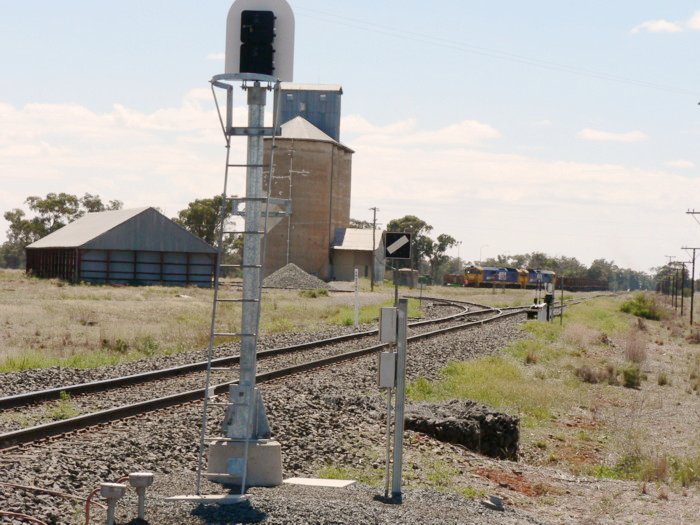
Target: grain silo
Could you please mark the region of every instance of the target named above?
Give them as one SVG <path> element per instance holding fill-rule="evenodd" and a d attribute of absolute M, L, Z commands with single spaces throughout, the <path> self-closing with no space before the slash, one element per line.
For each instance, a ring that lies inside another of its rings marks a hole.
<path fill-rule="evenodd" d="M 268 234 L 265 262 L 265 276 L 291 262 L 313 275 L 328 281 L 332 276 L 331 266 L 332 246 L 336 228 L 346 228 L 349 224 L 350 214 L 352 150 L 319 129 L 300 115 L 281 125 L 282 133 L 276 140 L 275 166 L 271 197 L 291 200 L 291 216 L 278 221 Z M 265 142 L 265 158 L 269 158 L 271 142 L 269 138 Z"/>

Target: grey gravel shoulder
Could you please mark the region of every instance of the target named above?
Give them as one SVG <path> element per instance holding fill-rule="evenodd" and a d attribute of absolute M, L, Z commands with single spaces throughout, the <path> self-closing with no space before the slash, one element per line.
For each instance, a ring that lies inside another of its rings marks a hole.
<path fill-rule="evenodd" d="M 542 522 L 519 510 L 508 508 L 503 511 L 490 510 L 476 500 L 466 499 L 456 495 L 423 489 L 407 490 L 400 504 L 385 501 L 377 489 L 358 484 L 342 489 L 283 484 L 272 489 L 252 488 L 247 493 L 250 500 L 234 506 L 200 505 L 189 503 L 173 503 L 162 500 L 151 502 L 147 515 L 150 524 L 171 523 L 194 525 L 228 523 L 262 523 L 272 525 L 301 525 L 316 524 L 361 525 L 372 524 L 441 525 L 538 524 Z"/>

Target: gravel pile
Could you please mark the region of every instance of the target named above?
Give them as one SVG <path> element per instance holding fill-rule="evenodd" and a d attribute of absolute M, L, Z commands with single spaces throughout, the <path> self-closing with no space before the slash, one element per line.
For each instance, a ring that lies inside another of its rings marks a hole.
<path fill-rule="evenodd" d="M 294 264 L 290 263 L 263 279 L 263 288 L 303 289 L 330 289 L 329 285 L 322 280 L 314 276 L 309 274 Z"/>
<path fill-rule="evenodd" d="M 445 524 L 538 523 L 528 515 L 507 505 L 506 512 L 491 511 L 473 500 L 407 485 L 404 505 L 388 505 L 376 499 L 380 489 L 363 486 L 337 491 L 285 486 L 273 489 L 250 489 L 251 502 L 238 510 L 165 503 L 161 497 L 193 492 L 201 406 L 197 403 L 124 421 L 65 439 L 0 454 L 0 479 L 14 483 L 44 487 L 84 497 L 102 481 L 112 481 L 129 472 L 148 470 L 156 473 L 156 483 L 149 491 L 148 524 L 257 523 L 292 524 L 323 523 L 345 524 L 388 523 Z M 381 451 L 384 443 L 384 397 L 376 387 L 376 356 L 371 356 L 354 362 L 261 386 L 274 435 L 283 446 L 284 477 L 315 475 L 325 464 L 350 469 L 368 467 L 382 473 Z M 507 319 L 481 328 L 458 332 L 409 345 L 408 380 L 421 376 L 434 380 L 447 360 L 467 358 L 495 351 L 521 334 L 516 319 Z M 51 524 L 83 523 L 82 503 L 69 499 L 0 485 L 0 509 L 31 514 Z M 408 436 L 405 468 L 413 472 L 423 472 L 416 458 L 422 449 Z M 127 523 L 135 516 L 133 495 L 119 506 L 117 524 Z M 104 522 L 104 511 L 94 508 L 92 523 Z M 222 487 L 206 484 L 204 493 L 222 493 Z M 209 433 L 218 436 L 218 421 L 213 416 Z M 7 520 L 11 524 L 24 522 Z"/>

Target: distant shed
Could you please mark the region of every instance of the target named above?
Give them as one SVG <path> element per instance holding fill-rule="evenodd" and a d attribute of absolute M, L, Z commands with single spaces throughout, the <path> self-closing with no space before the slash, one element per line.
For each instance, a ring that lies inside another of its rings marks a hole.
<path fill-rule="evenodd" d="M 90 213 L 26 247 L 27 262 L 26 272 L 38 277 L 63 279 L 70 282 L 88 282 L 100 284 L 165 285 L 184 285 L 211 286 L 216 262 L 216 249 L 169 219 L 152 207 Z"/>
<path fill-rule="evenodd" d="M 385 263 L 382 232 L 378 229 L 373 233 L 372 229 L 336 228 L 335 235 L 332 245 L 332 270 L 334 279 L 340 281 L 352 281 L 354 277 L 354 270 L 358 269 L 359 277 L 370 277 L 370 272 L 374 272 L 374 282 L 383 282 Z"/>

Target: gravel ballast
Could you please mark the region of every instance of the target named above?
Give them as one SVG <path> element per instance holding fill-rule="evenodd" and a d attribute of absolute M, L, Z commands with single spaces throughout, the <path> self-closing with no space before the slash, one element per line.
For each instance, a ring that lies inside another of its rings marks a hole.
<path fill-rule="evenodd" d="M 196 403 L 174 409 L 160 411 L 64 439 L 7 452 L 1 455 L 0 478 L 17 483 L 51 488 L 84 497 L 102 481 L 112 481 L 129 472 L 148 470 L 156 474 L 156 483 L 149 492 L 148 520 L 154 524 L 251 523 L 342 523 L 349 524 L 372 523 L 538 523 L 526 514 L 508 507 L 506 512 L 490 511 L 477 501 L 416 487 L 416 481 L 407 481 L 405 502 L 401 505 L 387 505 L 374 499 L 382 491 L 361 485 L 343 492 L 284 486 L 273 489 L 251 489 L 250 515 L 237 518 L 220 514 L 223 510 L 187 504 L 166 504 L 160 497 L 194 492 L 193 471 L 196 466 L 200 405 Z M 282 444 L 285 477 L 315 475 L 324 464 L 353 469 L 367 466 L 382 474 L 381 452 L 384 441 L 384 397 L 376 387 L 376 357 L 370 356 L 350 363 L 261 386 L 275 438 Z M 449 359 L 463 359 L 495 351 L 521 335 L 517 320 L 510 319 L 409 345 L 408 380 L 421 376 L 434 379 Z M 0 509 L 31 514 L 50 523 L 79 523 L 83 521 L 82 505 L 68 499 L 0 486 Z M 420 478 L 423 467 L 416 463 L 413 439 L 407 439 L 407 461 L 405 469 Z M 118 523 L 125 523 L 134 517 L 133 507 L 125 503 L 119 508 Z M 95 508 L 93 523 L 104 522 L 104 511 Z M 211 417 L 210 433 L 217 435 L 218 417 Z M 204 492 L 222 492 L 222 487 L 206 484 Z"/>

